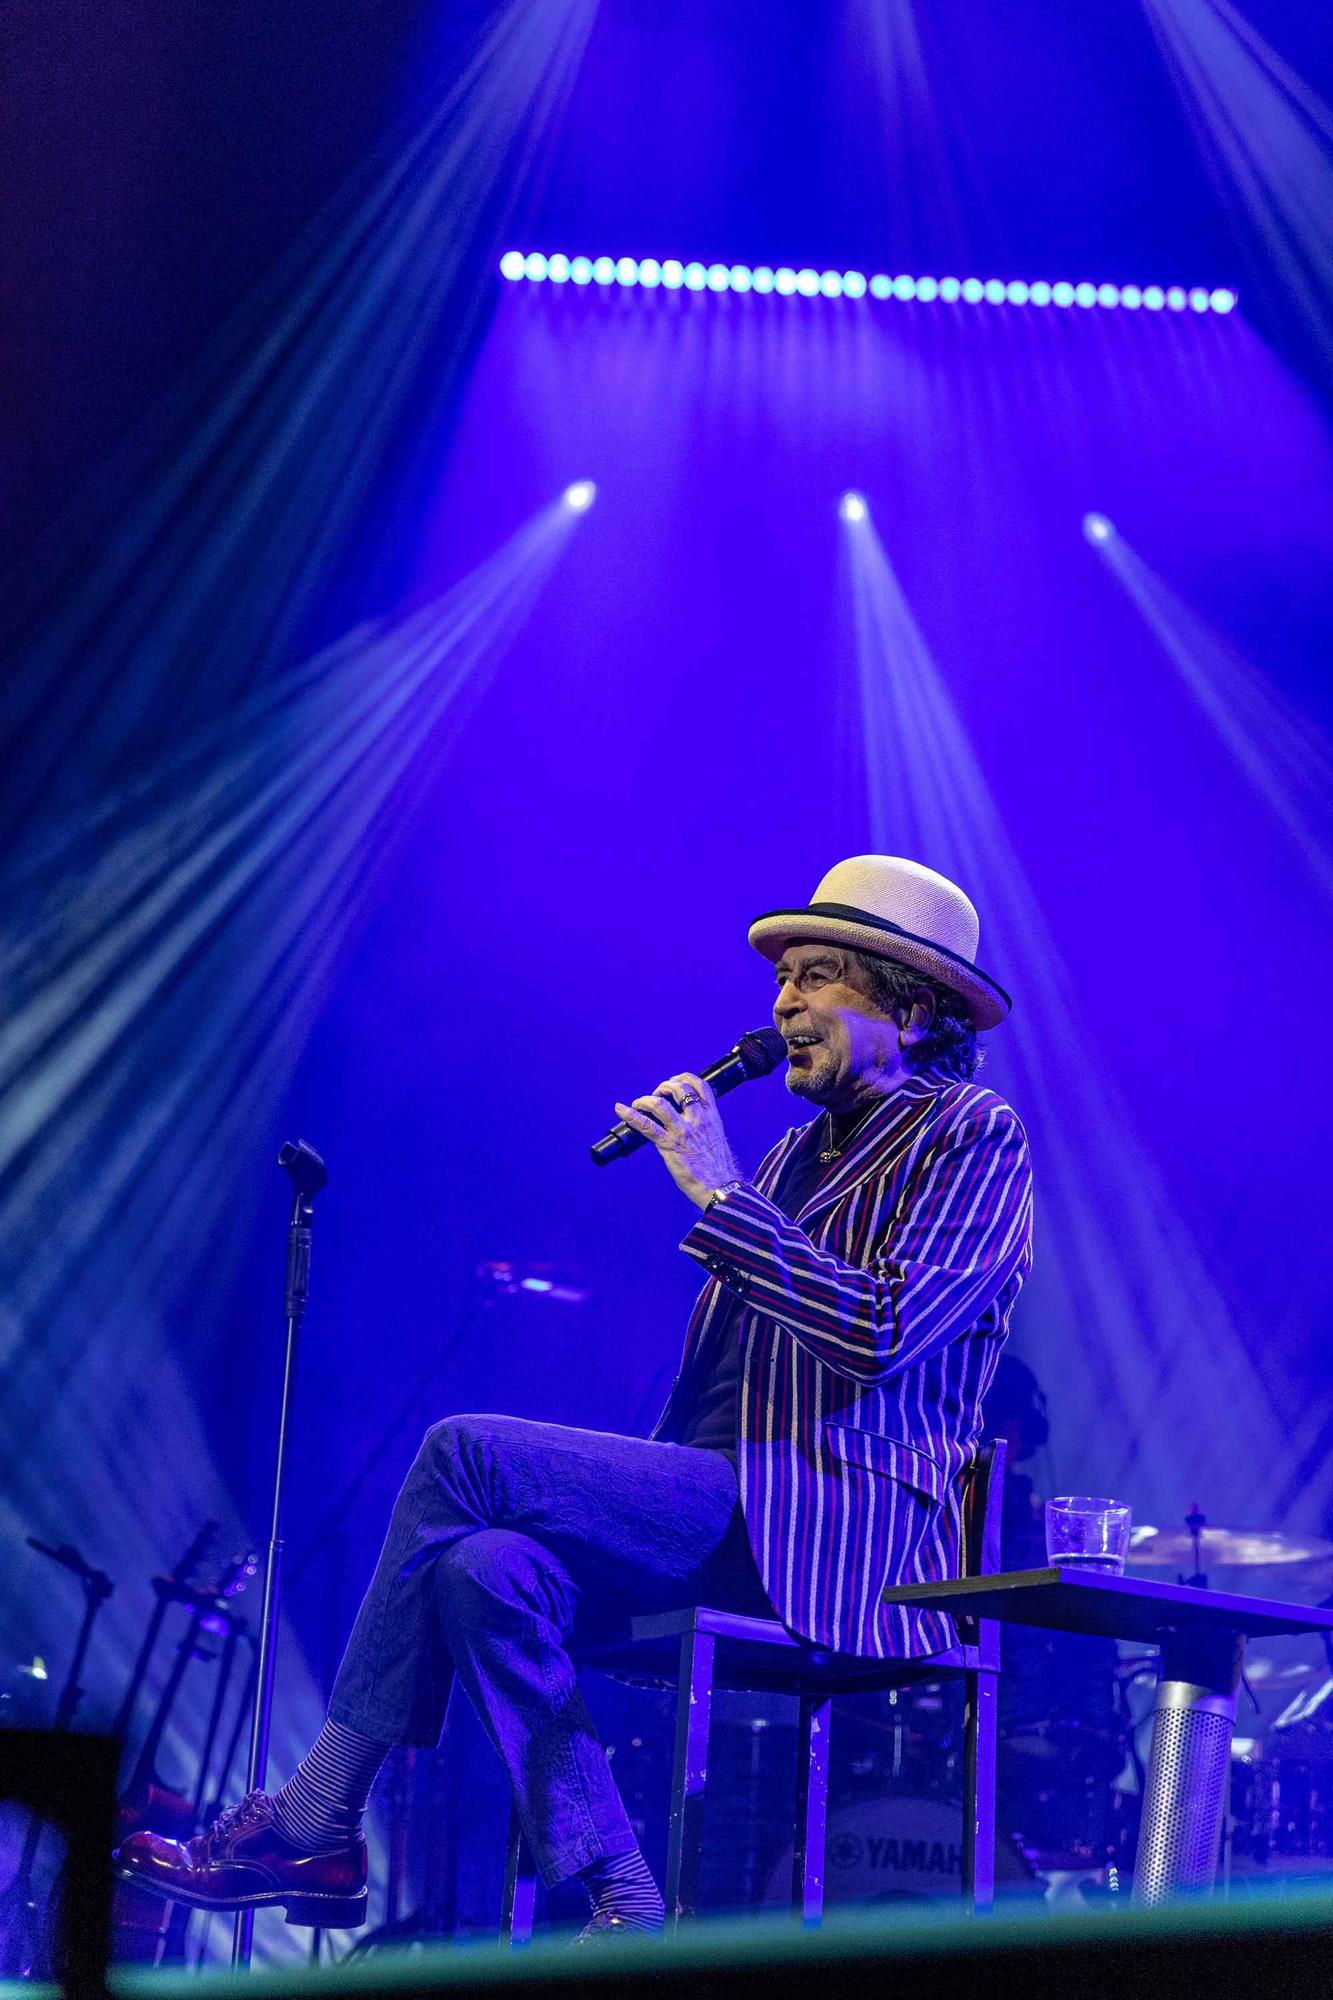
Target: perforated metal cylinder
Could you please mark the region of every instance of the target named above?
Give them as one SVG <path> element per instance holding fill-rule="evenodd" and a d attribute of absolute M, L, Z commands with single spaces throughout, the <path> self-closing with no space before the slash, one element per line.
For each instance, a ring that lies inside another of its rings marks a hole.
<path fill-rule="evenodd" d="M 1133 1901 L 1153 1905 L 1178 1894 L 1207 1889 L 1214 1881 L 1227 1785 L 1236 1697 L 1194 1682 L 1163 1680 L 1157 1691 L 1133 1886 Z"/>

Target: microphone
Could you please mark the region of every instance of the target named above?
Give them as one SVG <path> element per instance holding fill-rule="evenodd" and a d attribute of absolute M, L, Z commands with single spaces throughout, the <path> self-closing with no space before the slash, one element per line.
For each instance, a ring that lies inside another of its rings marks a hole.
<path fill-rule="evenodd" d="M 771 1073 L 786 1056 L 786 1042 L 778 1030 L 766 1027 L 744 1034 L 729 1052 L 700 1073 L 719 1097 L 745 1082 Z M 604 1166 L 646 1145 L 649 1141 L 622 1120 L 590 1149 L 594 1164 Z"/>

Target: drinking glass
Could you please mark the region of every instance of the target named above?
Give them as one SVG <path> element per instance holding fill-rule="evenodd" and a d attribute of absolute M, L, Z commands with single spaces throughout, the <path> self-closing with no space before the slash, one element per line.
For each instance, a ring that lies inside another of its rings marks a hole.
<path fill-rule="evenodd" d="M 1046 1502 L 1045 1514 L 1048 1561 L 1054 1566 L 1117 1575 L 1123 1573 L 1129 1543 L 1131 1507 L 1108 1497 L 1073 1495 L 1057 1497 Z"/>

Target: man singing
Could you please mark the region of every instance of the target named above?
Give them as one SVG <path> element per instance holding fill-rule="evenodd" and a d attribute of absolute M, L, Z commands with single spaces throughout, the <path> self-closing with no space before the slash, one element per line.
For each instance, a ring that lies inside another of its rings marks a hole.
<path fill-rule="evenodd" d="M 758 917 L 748 939 L 777 971 L 773 1017 L 788 1046 L 787 1088 L 816 1114 L 775 1145 L 752 1180 L 742 1176 L 709 1085 L 685 1073 L 615 1111 L 655 1146 L 675 1184 L 699 1212 L 681 1247 L 707 1271 L 667 1407 L 649 1441 L 492 1416 L 452 1416 L 429 1431 L 394 1508 L 382 1554 L 352 1631 L 323 1730 L 288 1782 L 271 1796 L 255 1792 L 188 1843 L 137 1833 L 118 1852 L 120 1875 L 172 1899 L 207 1909 L 284 1905 L 289 1922 L 335 1926 L 363 1921 L 367 1896 L 362 1814 L 374 1779 L 391 1746 L 436 1744 L 456 1674 L 506 1765 L 524 1829 L 548 1885 L 579 1875 L 592 1899 L 586 1940 L 661 1926 L 663 1901 L 640 1853 L 579 1690 L 569 1648 L 583 1631 L 695 1602 L 778 1617 L 793 1634 L 849 1655 L 925 1658 L 953 1643 L 948 1619 L 881 1601 L 886 1585 L 956 1575 L 961 1557 L 960 1479 L 977 1445 L 982 1401 L 1030 1263 L 1031 1179 L 1024 1130 L 1004 1100 L 975 1082 L 977 1033 L 1005 1019 L 1009 998 L 975 963 L 979 920 L 963 891 L 925 866 L 871 855 L 841 862 L 821 882 L 810 905 Z"/>

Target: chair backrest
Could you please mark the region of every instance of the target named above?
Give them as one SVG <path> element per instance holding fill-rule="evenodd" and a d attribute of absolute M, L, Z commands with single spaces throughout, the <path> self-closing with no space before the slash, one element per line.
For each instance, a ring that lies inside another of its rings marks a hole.
<path fill-rule="evenodd" d="M 1001 1531 L 1007 1444 L 1004 1439 L 992 1439 L 981 1443 L 964 1476 L 962 1507 L 963 1534 L 962 1575 L 971 1576 L 997 1573 L 1002 1568 Z"/>

